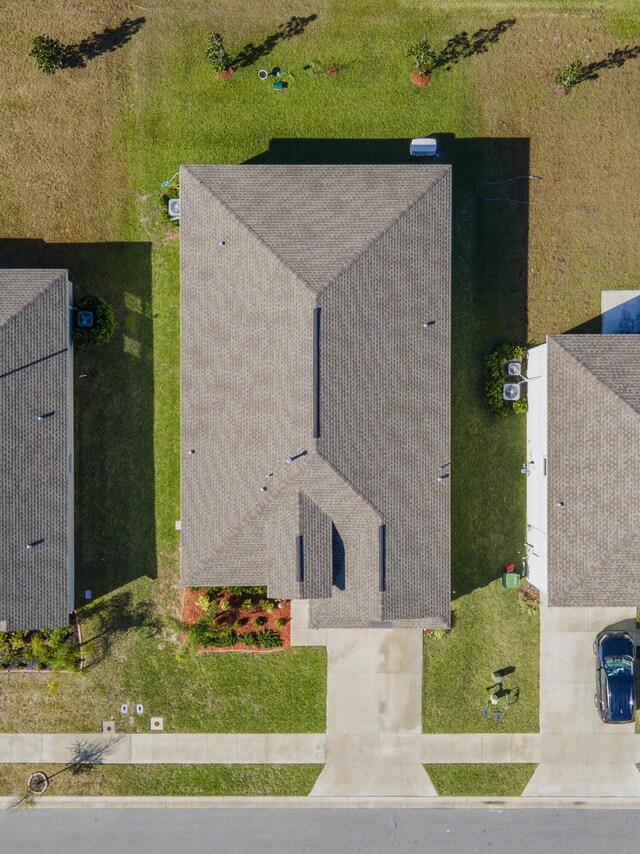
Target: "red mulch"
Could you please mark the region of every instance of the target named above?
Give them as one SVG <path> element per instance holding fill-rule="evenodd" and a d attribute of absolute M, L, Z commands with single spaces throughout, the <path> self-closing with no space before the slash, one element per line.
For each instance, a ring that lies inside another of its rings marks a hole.
<path fill-rule="evenodd" d="M 272 653 L 288 649 L 290 645 L 290 599 L 272 600 L 276 605 L 271 613 L 259 608 L 257 601 L 258 597 L 253 597 L 257 604 L 250 609 L 242 609 L 241 602 L 251 597 L 244 595 L 225 596 L 220 593 L 217 601 L 228 601 L 230 606 L 227 611 L 218 611 L 215 621 L 217 625 L 231 627 L 239 635 L 254 631 L 269 629 L 278 632 L 282 641 L 282 647 L 266 649 L 251 647 L 238 643 L 231 647 L 199 647 L 198 652 L 209 654 L 234 651 L 256 653 Z M 182 598 L 181 621 L 188 627 L 199 620 L 204 611 L 196 604 L 199 597 L 207 592 L 208 588 L 183 588 Z M 259 617 L 266 617 L 267 621 L 263 625 L 255 626 L 254 620 Z M 235 622 L 240 619 L 247 619 L 246 625 L 235 627 Z M 277 619 L 286 619 L 285 625 L 281 627 L 276 626 Z M 282 605 L 278 609 L 277 604 Z"/>
<path fill-rule="evenodd" d="M 430 75 L 420 75 L 418 71 L 414 70 L 411 76 L 411 80 L 414 85 L 419 87 L 423 87 L 427 85 L 430 81 Z"/>

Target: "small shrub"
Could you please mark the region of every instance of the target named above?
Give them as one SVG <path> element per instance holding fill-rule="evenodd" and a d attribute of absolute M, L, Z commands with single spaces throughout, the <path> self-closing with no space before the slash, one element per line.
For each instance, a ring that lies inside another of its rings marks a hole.
<path fill-rule="evenodd" d="M 229 596 L 234 595 L 243 596 L 264 596 L 266 593 L 266 588 L 261 586 L 240 586 L 236 587 L 232 586 L 226 586 L 228 587 L 221 588 L 224 594 Z"/>
<path fill-rule="evenodd" d="M 207 594 L 201 594 L 197 599 L 195 603 L 203 612 L 207 612 L 210 608 L 211 604 L 211 600 L 209 598 Z"/>
<path fill-rule="evenodd" d="M 449 630 L 445 629 L 426 629 L 424 635 L 431 640 L 441 640 L 445 638 L 449 634 Z"/>
<path fill-rule="evenodd" d="M 248 621 L 246 617 L 244 617 L 237 619 L 234 623 L 234 628 L 238 629 L 244 627 L 247 623 Z"/>
<path fill-rule="evenodd" d="M 238 637 L 237 639 L 247 646 L 257 648 L 277 648 L 282 646 L 282 641 L 279 633 L 268 629 L 257 632 L 252 631 Z"/>
<path fill-rule="evenodd" d="M 276 627 L 281 628 L 283 628 L 288 623 L 287 618 L 277 618 L 275 622 Z"/>
<path fill-rule="evenodd" d="M 269 619 L 265 616 L 257 616 L 254 621 L 254 625 L 259 628 L 259 627 L 265 625 Z"/>
<path fill-rule="evenodd" d="M 47 35 L 39 35 L 33 38 L 32 47 L 29 55 L 34 57 L 37 67 L 45 73 L 49 74 L 53 74 L 64 65 L 67 52 L 65 47 L 59 40 Z"/>
<path fill-rule="evenodd" d="M 226 600 L 221 600 L 218 605 L 218 609 L 222 612 L 227 612 L 230 608 L 230 603 Z"/>
<path fill-rule="evenodd" d="M 555 78 L 555 83 L 560 86 L 569 89 L 578 84 L 585 78 L 585 67 L 580 59 L 576 59 L 560 71 Z"/>
<path fill-rule="evenodd" d="M 74 343 L 78 348 L 93 347 L 108 343 L 112 340 L 115 329 L 115 319 L 112 306 L 99 295 L 89 295 L 79 300 L 78 309 L 92 311 L 94 316 L 94 325 L 90 328 L 75 328 L 74 333 Z"/>
<path fill-rule="evenodd" d="M 428 40 L 424 39 L 413 44 L 408 50 L 407 57 L 414 59 L 414 68 L 420 76 L 425 77 L 431 72 L 437 60 L 437 55 L 430 44 Z"/>
<path fill-rule="evenodd" d="M 269 613 L 273 612 L 275 606 L 275 602 L 271 600 L 265 599 L 261 599 L 259 603 L 259 608 Z"/>
<path fill-rule="evenodd" d="M 236 635 L 233 629 L 213 625 L 208 621 L 200 620 L 189 628 L 188 632 L 191 640 L 198 646 L 211 646 L 224 647 L 233 646 L 236 642 Z"/>
<path fill-rule="evenodd" d="M 251 599 L 245 599 L 242 603 L 241 607 L 243 608 L 241 609 L 247 610 L 251 609 L 253 607 L 253 603 Z"/>
<path fill-rule="evenodd" d="M 526 400 L 522 399 L 513 402 L 503 400 L 503 386 L 507 379 L 504 369 L 505 362 L 512 360 L 518 360 L 524 362 L 526 355 L 525 348 L 515 345 L 503 344 L 495 350 L 487 357 L 485 365 L 485 400 L 490 409 L 499 417 L 505 417 L 511 412 L 526 412 L 527 408 Z"/>
<path fill-rule="evenodd" d="M 228 70 L 232 67 L 232 60 L 225 48 L 223 36 L 218 33 L 211 33 L 205 55 L 216 72 L 221 74 Z"/>

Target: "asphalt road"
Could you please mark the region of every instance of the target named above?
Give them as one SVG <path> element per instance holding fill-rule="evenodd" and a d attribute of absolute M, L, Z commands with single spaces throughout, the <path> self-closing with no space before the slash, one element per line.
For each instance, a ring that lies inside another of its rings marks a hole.
<path fill-rule="evenodd" d="M 546 854 L 600 854 L 637 852 L 640 833 L 640 811 L 616 810 L 473 810 L 432 808 L 395 810 L 280 809 L 106 810 L 22 810 L 0 813 L 0 854 L 77 852 L 84 854 L 186 854 L 205 852 L 220 854 L 401 854 L 408 852 L 447 854 L 504 854 L 538 852 Z"/>

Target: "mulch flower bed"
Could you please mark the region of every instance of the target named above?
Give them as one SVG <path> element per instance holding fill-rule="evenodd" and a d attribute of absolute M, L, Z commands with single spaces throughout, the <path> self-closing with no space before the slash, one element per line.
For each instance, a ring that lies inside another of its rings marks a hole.
<path fill-rule="evenodd" d="M 237 638 L 252 634 L 256 635 L 265 632 L 279 635 L 280 645 L 267 648 L 238 640 L 231 645 L 221 646 L 197 645 L 198 652 L 208 654 L 235 651 L 257 653 L 270 653 L 288 649 L 290 645 L 290 600 L 279 600 L 267 599 L 264 588 L 183 588 L 182 598 L 181 621 L 185 627 L 190 628 L 203 621 L 214 630 L 231 630 Z M 206 608 L 205 599 L 209 599 L 210 607 Z"/>
<path fill-rule="evenodd" d="M 4 632 L 0 633 L 0 673 L 50 672 L 54 670 L 74 670 L 81 669 L 82 663 L 81 653 L 82 639 L 79 620 L 75 611 L 69 626 L 51 630 Z"/>

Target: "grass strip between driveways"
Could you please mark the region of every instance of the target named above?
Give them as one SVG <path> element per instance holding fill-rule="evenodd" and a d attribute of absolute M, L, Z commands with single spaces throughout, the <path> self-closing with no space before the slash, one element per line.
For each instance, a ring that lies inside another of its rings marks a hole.
<path fill-rule="evenodd" d="M 424 766 L 439 796 L 450 797 L 497 797 L 520 796 L 537 767 L 537 764 L 433 764 Z"/>
<path fill-rule="evenodd" d="M 83 766 L 78 770 L 59 764 L 33 766 L 25 764 L 2 764 L 0 768 L 0 796 L 16 796 L 16 801 L 27 794 L 27 781 L 33 770 L 41 770 L 50 777 L 49 787 L 43 796 L 267 796 L 305 796 L 309 794 L 323 766 L 319 765 L 242 765 L 208 764 L 187 765 L 173 764 L 125 765 L 114 764 Z"/>

